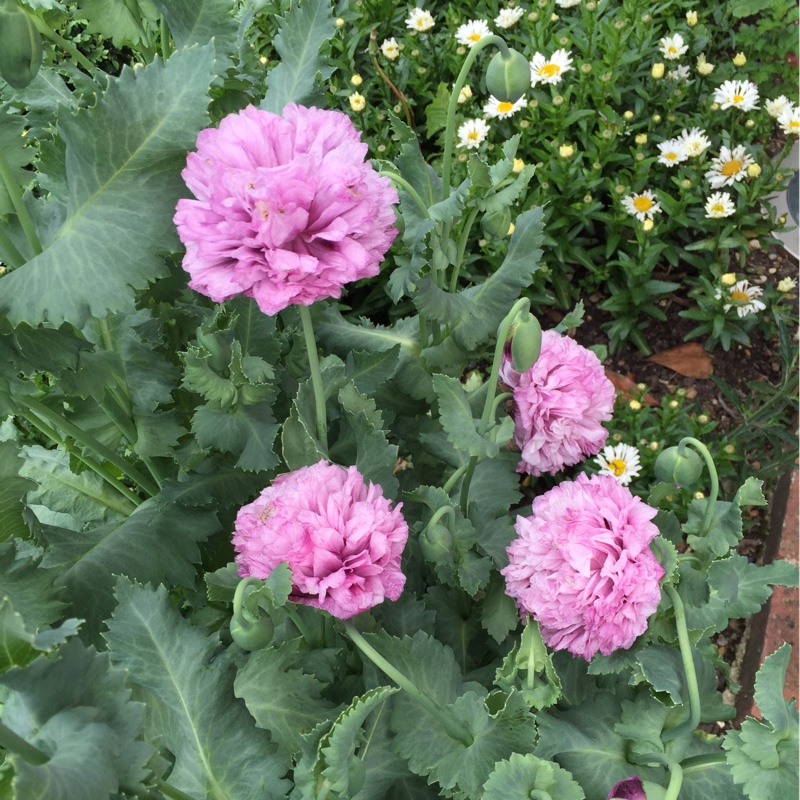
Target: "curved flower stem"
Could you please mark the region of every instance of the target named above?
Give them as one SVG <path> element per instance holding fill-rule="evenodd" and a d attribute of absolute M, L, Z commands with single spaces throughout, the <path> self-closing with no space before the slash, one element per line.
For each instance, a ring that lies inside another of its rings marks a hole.
<path fill-rule="evenodd" d="M 519 313 L 530 308 L 530 299 L 522 298 L 517 301 L 498 327 L 497 338 L 494 356 L 485 403 L 478 431 L 481 436 L 486 433 L 495 407 L 494 402 L 503 352 L 509 332 L 514 321 Z M 463 514 L 467 517 L 469 497 L 469 487 L 479 459 L 475 456 L 471 456 L 461 488 L 461 509 Z"/>
<path fill-rule="evenodd" d="M 6 190 L 30 248 L 34 255 L 40 254 L 43 250 L 30 215 L 24 203 L 22 192 L 14 177 L 9 162 L 0 148 L 0 179 Z"/>
<path fill-rule="evenodd" d="M 160 779 L 156 779 L 156 787 L 160 793 L 171 800 L 194 800 L 196 799 Z"/>
<path fill-rule="evenodd" d="M 429 213 L 428 208 L 416 189 L 403 177 L 397 173 L 392 171 L 382 170 L 377 174 L 387 177 L 409 194 L 425 218 L 429 218 Z"/>
<path fill-rule="evenodd" d="M 689 757 L 681 761 L 681 766 L 685 774 L 692 772 L 700 771 L 717 765 L 721 763 L 726 763 L 727 759 L 725 752 L 719 752 L 717 753 L 709 753 Z"/>
<path fill-rule="evenodd" d="M 74 61 L 84 67 L 90 75 L 94 74 L 96 68 L 94 64 L 89 60 L 69 41 L 63 38 L 49 27 L 45 21 L 35 14 L 28 15 L 32 20 L 41 34 L 56 44 L 60 48 L 69 53 Z"/>
<path fill-rule="evenodd" d="M 132 504 L 132 508 L 127 505 L 113 503 L 107 499 L 97 500 L 110 508 L 128 516 L 141 504 L 140 498 L 132 491 L 117 480 L 103 465 L 99 464 L 68 445 L 58 433 L 32 413 L 19 409 L 16 414 L 24 419 L 33 427 L 53 442 L 62 447 L 67 452 L 101 477 L 107 484 L 113 488 Z"/>
<path fill-rule="evenodd" d="M 513 397 L 513 393 L 509 392 L 503 392 L 497 396 L 493 402 L 492 415 L 489 419 L 494 419 L 496 415 L 497 410 L 502 403 L 506 400 Z"/>
<path fill-rule="evenodd" d="M 309 307 L 299 304 L 298 309 L 302 324 L 314 394 L 316 411 L 316 426 L 317 436 L 327 454 L 328 447 L 327 438 L 327 425 L 325 397 L 319 360 L 317 352 L 317 347 Z"/>
<path fill-rule="evenodd" d="M 476 207 L 470 211 L 465 221 L 458 241 L 457 248 L 456 261 L 451 278 L 449 290 L 454 294 L 457 288 L 457 283 L 463 261 L 466 248 L 470 232 L 479 211 Z"/>
<path fill-rule="evenodd" d="M 684 735 L 691 734 L 697 727 L 700 721 L 701 712 L 699 691 L 692 653 L 692 648 L 689 640 L 683 603 L 676 589 L 671 584 L 666 584 L 663 588 L 670 599 L 674 608 L 676 626 L 689 699 L 689 717 L 679 725 L 663 730 L 661 736 L 663 742 L 667 742 Z"/>
<path fill-rule="evenodd" d="M 30 764 L 35 765 L 42 765 L 46 763 L 50 760 L 49 756 L 28 742 L 6 726 L 0 721 L 0 747 L 17 754 Z"/>
<path fill-rule="evenodd" d="M 630 757 L 632 762 L 644 765 L 655 762 L 666 766 L 670 774 L 670 780 L 664 796 L 664 800 L 678 800 L 679 795 L 683 780 L 683 768 L 676 760 L 663 753 L 650 753 L 643 755 Z"/>
<path fill-rule="evenodd" d="M 449 506 L 442 506 L 436 510 L 427 524 L 426 529 L 432 528 L 436 524 L 437 524 L 442 517 L 449 514 L 454 524 L 456 519 L 454 507 L 447 505 Z"/>
<path fill-rule="evenodd" d="M 5 231 L 0 228 L 0 250 L 3 254 L 6 263 L 13 268 L 17 268 L 25 264 L 26 260 L 15 245 L 8 236 Z"/>
<path fill-rule="evenodd" d="M 25 401 L 31 411 L 61 430 L 76 441 L 91 449 L 99 456 L 115 466 L 151 496 L 158 494 L 159 490 L 158 486 L 134 467 L 125 459 L 98 441 L 81 429 L 69 422 L 62 416 L 34 398 L 27 397 Z"/>
<path fill-rule="evenodd" d="M 447 112 L 442 165 L 442 201 L 449 197 L 451 189 L 450 180 L 451 164 L 455 130 L 455 119 L 459 94 L 466 82 L 468 73 L 479 52 L 489 45 L 496 45 L 504 56 L 508 55 L 508 46 L 502 38 L 496 35 L 490 35 L 480 39 L 468 52 L 461 70 L 453 86 Z"/>
<path fill-rule="evenodd" d="M 461 723 L 452 716 L 426 693 L 419 689 L 414 683 L 376 651 L 361 635 L 349 619 L 344 622 L 345 631 L 362 653 L 408 694 L 418 702 L 433 716 L 440 722 L 450 736 L 467 747 L 473 743 L 474 739 Z"/>
<path fill-rule="evenodd" d="M 448 493 L 450 492 L 460 478 L 466 471 L 468 467 L 468 462 L 458 467 L 443 486 L 443 490 Z"/>
<path fill-rule="evenodd" d="M 286 612 L 292 622 L 298 630 L 302 637 L 308 642 L 312 644 L 315 642 L 315 638 L 311 634 L 307 627 L 295 609 L 290 601 L 282 607 Z"/>
<path fill-rule="evenodd" d="M 709 473 L 711 484 L 706 509 L 699 536 L 704 536 L 710 528 L 713 517 L 714 509 L 719 491 L 719 482 L 717 470 L 713 460 L 706 446 L 698 440 L 692 437 L 685 437 L 678 443 L 678 454 L 683 457 L 686 445 L 691 445 L 703 458 Z"/>

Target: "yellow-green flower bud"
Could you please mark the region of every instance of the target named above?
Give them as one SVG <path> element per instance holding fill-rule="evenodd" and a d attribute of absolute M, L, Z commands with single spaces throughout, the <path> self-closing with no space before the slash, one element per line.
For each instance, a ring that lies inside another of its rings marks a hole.
<path fill-rule="evenodd" d="M 506 208 L 500 210 L 487 213 L 481 218 L 481 228 L 486 238 L 491 239 L 503 238 L 508 235 L 509 228 L 512 222 L 512 217 L 510 209 Z"/>
<path fill-rule="evenodd" d="M 509 48 L 505 57 L 502 52 L 498 52 L 491 60 L 486 71 L 486 86 L 488 91 L 501 102 L 509 102 L 514 103 L 522 97 L 530 86 L 531 78 L 530 64 L 524 55 L 517 51 Z"/>
<path fill-rule="evenodd" d="M 697 484 L 703 472 L 703 461 L 697 453 L 687 447 L 683 449 L 682 455 L 678 446 L 666 448 L 657 458 L 654 467 L 654 471 L 658 480 L 676 484 L 683 487 L 691 488 Z"/>

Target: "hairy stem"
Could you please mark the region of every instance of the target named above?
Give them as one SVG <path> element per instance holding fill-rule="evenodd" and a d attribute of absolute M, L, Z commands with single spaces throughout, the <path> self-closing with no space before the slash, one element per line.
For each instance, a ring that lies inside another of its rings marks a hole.
<path fill-rule="evenodd" d="M 719 491 L 719 482 L 718 475 L 715 464 L 708 449 L 702 442 L 692 437 L 685 437 L 678 443 L 678 454 L 683 457 L 686 446 L 690 445 L 701 455 L 704 460 L 709 473 L 711 484 L 705 512 L 699 536 L 705 536 L 710 528 L 713 518 L 714 510 Z"/>
<path fill-rule="evenodd" d="M 670 779 L 664 796 L 664 800 L 678 800 L 679 795 L 683 780 L 683 770 L 681 765 L 676 760 L 665 754 L 661 753 L 649 753 L 644 755 L 631 757 L 632 762 L 640 764 L 650 764 L 654 762 L 666 766 L 670 775 Z"/>
<path fill-rule="evenodd" d="M 299 305 L 298 308 L 302 324 L 314 394 L 316 414 L 316 426 L 317 436 L 327 453 L 327 423 L 325 397 L 320 366 L 310 312 L 307 306 Z"/>
<path fill-rule="evenodd" d="M 96 70 L 95 65 L 88 59 L 69 41 L 63 38 L 49 27 L 46 22 L 35 14 L 31 14 L 30 16 L 40 33 L 45 37 L 49 39 L 70 55 L 74 61 L 82 66 L 91 76 Z"/>

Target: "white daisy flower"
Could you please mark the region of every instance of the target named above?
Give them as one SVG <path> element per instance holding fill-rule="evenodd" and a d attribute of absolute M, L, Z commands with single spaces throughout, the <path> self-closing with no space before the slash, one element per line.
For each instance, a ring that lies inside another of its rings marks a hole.
<path fill-rule="evenodd" d="M 506 101 L 500 101 L 492 95 L 489 100 L 483 108 L 484 114 L 489 118 L 499 118 L 503 119 L 512 117 L 517 111 L 526 106 L 526 99 L 523 97 L 513 103 Z"/>
<path fill-rule="evenodd" d="M 580 5 L 581 0 L 556 0 L 556 5 L 563 9 L 568 9 Z"/>
<path fill-rule="evenodd" d="M 400 48 L 394 37 L 382 41 L 381 48 L 383 56 L 389 60 L 394 60 L 398 58 L 400 54 Z"/>
<path fill-rule="evenodd" d="M 732 81 L 728 80 L 715 90 L 712 101 L 719 104 L 722 110 L 735 107 L 743 111 L 749 111 L 758 108 L 759 94 L 757 85 L 749 81 Z"/>
<path fill-rule="evenodd" d="M 763 295 L 762 288 L 751 286 L 747 280 L 740 280 L 724 296 L 734 302 L 724 304 L 723 308 L 726 312 L 735 307 L 739 317 L 744 317 L 750 314 L 765 310 L 766 306 L 763 302 L 757 299 Z M 715 295 L 716 299 L 722 299 L 723 295 L 721 290 L 717 289 Z"/>
<path fill-rule="evenodd" d="M 613 476 L 622 486 L 627 486 L 633 478 L 639 475 L 641 470 L 638 449 L 626 444 L 619 444 L 604 447 L 602 451 L 594 460 L 601 468 L 598 474 Z"/>
<path fill-rule="evenodd" d="M 702 129 L 695 127 L 688 131 L 684 129 L 679 137 L 683 142 L 684 146 L 689 157 L 697 157 L 703 154 L 708 147 L 712 144 Z"/>
<path fill-rule="evenodd" d="M 488 124 L 482 119 L 469 119 L 460 126 L 457 133 L 459 141 L 457 145 L 471 149 L 477 149 L 487 138 L 490 128 Z"/>
<path fill-rule="evenodd" d="M 688 159 L 688 153 L 682 138 L 673 138 L 657 145 L 660 152 L 658 162 L 669 167 L 673 166 Z"/>
<path fill-rule="evenodd" d="M 710 185 L 713 189 L 719 189 L 725 186 L 732 186 L 735 182 L 740 181 L 747 175 L 747 169 L 754 161 L 742 144 L 731 149 L 722 145 L 719 157 L 712 160 L 710 169 L 705 173 Z"/>
<path fill-rule="evenodd" d="M 775 119 L 777 119 L 786 108 L 793 108 L 794 105 L 786 96 L 782 95 L 772 100 L 765 100 L 765 109 L 769 115 Z"/>
<path fill-rule="evenodd" d="M 667 74 L 667 78 L 675 82 L 681 82 L 688 81 L 690 75 L 690 71 L 688 65 L 678 65 L 675 70 L 670 70 Z"/>
<path fill-rule="evenodd" d="M 411 12 L 405 22 L 408 28 L 422 32 L 432 29 L 435 23 L 433 17 L 429 11 L 416 7 Z"/>
<path fill-rule="evenodd" d="M 549 59 L 542 54 L 537 52 L 530 63 L 531 69 L 531 84 L 534 88 L 538 83 L 551 84 L 557 84 L 561 82 L 563 73 L 573 69 L 571 56 L 564 48 L 555 51 Z"/>
<path fill-rule="evenodd" d="M 800 134 L 800 107 L 786 106 L 778 117 L 777 121 L 783 132 L 787 135 Z"/>
<path fill-rule="evenodd" d="M 729 217 L 735 213 L 735 206 L 728 192 L 714 192 L 708 198 L 704 206 L 706 212 L 705 217 L 710 218 L 717 219 Z"/>
<path fill-rule="evenodd" d="M 660 49 L 665 59 L 670 60 L 675 60 L 688 51 L 688 45 L 685 44 L 682 36 L 678 32 L 670 37 L 665 37 L 659 40 Z"/>
<path fill-rule="evenodd" d="M 524 9 L 518 7 L 513 9 L 509 8 L 501 9 L 498 15 L 494 20 L 495 24 L 499 27 L 505 29 L 511 28 L 513 26 L 520 20 L 524 13 Z"/>
<path fill-rule="evenodd" d="M 475 45 L 481 39 L 492 34 L 487 22 L 480 20 L 471 20 L 462 25 L 457 29 L 455 37 L 458 43 L 464 45 L 471 47 Z"/>
<path fill-rule="evenodd" d="M 655 195 L 651 190 L 647 190 L 629 195 L 622 199 L 623 206 L 629 214 L 635 216 L 641 221 L 652 218 L 655 213 L 661 213 L 660 203 L 656 199 Z"/>

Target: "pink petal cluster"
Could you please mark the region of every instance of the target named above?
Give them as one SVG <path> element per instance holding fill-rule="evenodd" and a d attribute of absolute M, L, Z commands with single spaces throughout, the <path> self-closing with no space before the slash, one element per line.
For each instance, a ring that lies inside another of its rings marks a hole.
<path fill-rule="evenodd" d="M 544 473 L 554 474 L 566 466 L 571 466 L 600 451 L 609 435 L 601 423 L 612 419 L 615 391 L 596 355 L 573 340 L 554 331 L 544 331 L 542 337 L 540 357 L 526 373 L 515 372 L 511 359 L 510 347 L 506 347 L 500 372 L 501 380 L 513 390 L 514 439 L 521 452 L 521 459 L 516 472 L 537 475 Z"/>
<path fill-rule="evenodd" d="M 659 531 L 651 521 L 657 512 L 634 495 L 611 476 L 580 474 L 574 482 L 565 481 L 533 500 L 531 518 L 518 517 L 515 527 L 519 537 L 507 548 L 510 564 L 501 571 L 506 580 L 506 592 L 515 599 L 522 613 L 529 614 L 538 621 L 545 643 L 555 650 L 565 649 L 589 661 L 597 652 L 607 655 L 620 648 L 627 648 L 646 630 L 648 617 L 655 612 L 661 597 L 659 583 L 665 572 L 648 546 Z"/>
<path fill-rule="evenodd" d="M 196 199 L 180 199 L 174 221 L 187 251 L 182 266 L 192 276 L 188 286 L 218 302 L 243 294 L 254 297 L 262 311 L 270 316 L 293 304 L 309 305 L 322 298 L 339 297 L 344 283 L 378 274 L 381 260 L 397 234 L 393 207 L 399 199 L 388 178 L 381 177 L 365 159 L 367 147 L 347 116 L 340 112 L 287 104 L 282 116 L 252 107 L 224 118 L 218 127 L 201 131 L 182 175 Z"/>
<path fill-rule="evenodd" d="M 392 507 L 379 486 L 367 482 L 353 465 L 348 469 L 322 461 L 280 476 L 255 500 L 240 509 L 237 515 L 233 539 L 240 577 L 266 578 L 279 563 L 287 562 L 293 574 L 293 587 L 290 600 L 324 609 L 340 619 L 347 619 L 380 603 L 385 599 L 397 600 L 405 584 L 405 576 L 400 569 L 401 556 L 408 537 L 408 527 L 400 511 L 402 504 Z"/>

